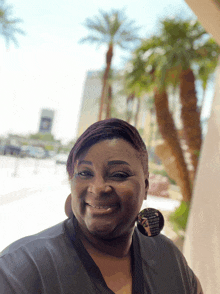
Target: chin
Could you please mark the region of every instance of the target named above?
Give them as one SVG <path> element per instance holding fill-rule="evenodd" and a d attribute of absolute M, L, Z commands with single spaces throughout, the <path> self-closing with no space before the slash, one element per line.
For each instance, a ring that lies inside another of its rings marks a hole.
<path fill-rule="evenodd" d="M 116 237 L 117 237 L 117 233 L 115 229 L 110 228 L 107 226 L 105 227 L 99 228 L 95 227 L 97 228 L 90 228 L 89 231 L 94 237 L 97 237 L 103 239 L 112 239 Z"/>
<path fill-rule="evenodd" d="M 129 228 L 127 228 L 123 230 L 121 228 L 117 227 L 112 228 L 112 227 L 107 225 L 102 227 L 90 228 L 89 230 L 92 235 L 97 238 L 99 238 L 105 240 L 111 240 L 127 236 L 133 233 L 134 228 L 133 227 L 128 229 Z"/>
<path fill-rule="evenodd" d="M 115 233 L 100 232 L 94 232 L 96 233 L 92 233 L 94 237 L 100 239 L 108 241 L 112 241 L 112 240 L 117 238 L 118 237 L 113 234 Z"/>

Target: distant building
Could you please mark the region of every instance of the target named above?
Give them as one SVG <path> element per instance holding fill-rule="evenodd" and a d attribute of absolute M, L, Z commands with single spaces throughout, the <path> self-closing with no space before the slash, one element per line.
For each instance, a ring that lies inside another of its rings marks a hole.
<path fill-rule="evenodd" d="M 78 136 L 80 136 L 87 128 L 89 126 L 95 122 L 97 121 L 99 108 L 99 102 L 101 93 L 102 81 L 100 76 L 100 72 L 96 71 L 95 72 L 89 71 L 87 74 L 86 80 L 84 86 L 83 97 L 82 97 L 80 113 L 78 125 Z"/>
<path fill-rule="evenodd" d="M 99 109 L 100 105 L 100 100 L 102 88 L 102 72 L 98 71 L 88 71 L 84 86 L 84 89 L 82 99 L 80 112 L 78 124 L 78 137 L 92 124 L 98 120 Z M 112 96 L 113 94 L 112 116 L 117 118 L 126 119 L 126 104 L 127 96 L 123 92 L 123 86 L 120 79 L 116 79 L 112 81 Z M 136 106 L 131 110 L 135 112 Z M 133 122 L 131 120 L 131 125 Z"/>
<path fill-rule="evenodd" d="M 98 116 L 99 110 L 101 93 L 102 89 L 102 73 L 99 71 L 88 71 L 84 86 L 83 96 L 82 97 L 81 106 L 78 124 L 78 137 L 92 124 L 98 120 Z M 112 82 L 113 101 L 112 110 L 112 117 L 120 118 L 126 120 L 126 109 L 132 113 L 130 121 L 131 125 L 135 125 L 135 114 L 137 110 L 137 98 L 132 102 L 127 105 L 127 95 L 123 91 L 123 86 L 121 80 L 116 78 Z M 145 141 L 147 145 L 153 131 L 154 137 L 156 133 L 157 125 L 155 114 L 152 116 L 148 102 L 147 102 L 150 95 L 146 94 L 140 98 L 140 103 L 138 119 L 136 126 L 140 132 L 144 141 Z M 170 93 L 170 110 L 175 113 L 174 118 L 175 122 L 178 129 L 181 129 L 180 112 L 180 103 L 177 102 L 176 94 Z M 153 138 L 153 145 L 157 144 L 156 143 L 156 138 Z"/>
<path fill-rule="evenodd" d="M 54 116 L 54 111 L 49 109 L 42 109 L 41 112 L 39 128 L 39 133 L 47 133 L 51 134 L 53 124 Z"/>

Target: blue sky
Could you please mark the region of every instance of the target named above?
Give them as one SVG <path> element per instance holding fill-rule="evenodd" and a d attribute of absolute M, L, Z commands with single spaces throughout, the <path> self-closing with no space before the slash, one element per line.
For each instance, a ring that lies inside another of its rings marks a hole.
<path fill-rule="evenodd" d="M 183 0 L 144 0 L 134 1 L 114 0 L 110 1 L 92 0 L 83 0 L 79 1 L 71 0 L 60 1 L 56 0 L 8 0 L 7 3 L 13 5 L 13 15 L 24 20 L 20 27 L 26 32 L 26 36 L 18 35 L 19 48 L 16 48 L 12 43 L 9 49 L 5 48 L 4 39 L 0 38 L 0 79 L 1 83 L 0 136 L 10 132 L 21 134 L 35 133 L 38 129 L 40 112 L 41 108 L 55 109 L 55 121 L 53 129 L 53 133 L 57 139 L 61 139 L 65 141 L 73 139 L 77 131 L 77 125 L 84 80 L 88 70 L 98 70 L 103 67 L 105 60 L 105 47 L 98 48 L 85 44 L 79 44 L 79 39 L 87 35 L 87 31 L 82 24 L 87 17 L 92 17 L 98 14 L 99 9 L 105 10 L 125 8 L 128 18 L 135 20 L 137 25 L 141 27 L 140 36 L 144 37 L 156 32 L 158 19 L 167 15 L 172 16 L 185 14 L 192 15 L 191 11 Z M 123 51 L 116 50 L 113 63 L 114 66 L 122 66 Z"/>

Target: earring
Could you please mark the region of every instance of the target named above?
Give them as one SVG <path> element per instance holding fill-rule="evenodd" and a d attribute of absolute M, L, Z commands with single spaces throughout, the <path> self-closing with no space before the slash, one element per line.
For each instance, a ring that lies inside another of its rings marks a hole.
<path fill-rule="evenodd" d="M 69 218 L 71 218 L 73 214 L 73 212 L 71 206 L 71 194 L 69 194 L 65 202 L 65 206 L 64 207 L 66 216 Z"/>
<path fill-rule="evenodd" d="M 148 208 L 144 209 L 138 214 L 137 227 L 140 232 L 146 236 L 151 237 L 157 236 L 162 230 L 164 226 L 164 218 L 161 212 L 160 211 L 153 208 Z"/>

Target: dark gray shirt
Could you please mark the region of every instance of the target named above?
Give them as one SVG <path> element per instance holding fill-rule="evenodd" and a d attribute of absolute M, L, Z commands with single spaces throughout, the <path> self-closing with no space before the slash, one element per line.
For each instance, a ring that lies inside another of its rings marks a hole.
<path fill-rule="evenodd" d="M 84 294 L 103 293 L 110 294 L 114 293 L 107 286 L 98 268 L 86 250 L 77 236 L 77 222 L 74 216 L 72 218 L 65 221 L 38 234 L 21 239 L 12 244 L 1 253 L 0 262 L 0 293 L 7 293 L 30 294 L 34 293 L 63 294 Z M 135 228 L 132 246 L 132 294 L 196 294 L 197 290 L 196 278 L 192 271 L 188 266 L 185 259 L 182 254 L 173 243 L 169 239 L 162 235 L 151 238 L 144 236 Z"/>

